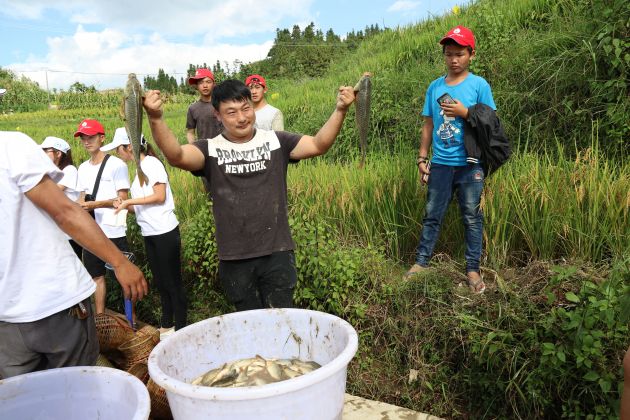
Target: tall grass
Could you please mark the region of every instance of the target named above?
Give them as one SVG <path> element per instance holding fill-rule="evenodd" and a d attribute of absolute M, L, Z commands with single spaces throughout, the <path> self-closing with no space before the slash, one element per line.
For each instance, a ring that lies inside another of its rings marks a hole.
<path fill-rule="evenodd" d="M 529 259 L 553 259 L 562 257 L 597 262 L 630 254 L 630 162 L 616 163 L 603 158 L 594 142 L 593 147 L 578 153 L 574 160 L 560 145 L 552 152 L 542 154 L 520 151 L 502 168 L 488 179 L 482 201 L 485 218 L 486 262 L 501 265 Z M 420 187 L 413 153 L 406 156 L 393 157 L 371 155 L 364 169 L 359 169 L 356 162 L 345 164 L 316 160 L 301 163 L 289 171 L 289 190 L 291 211 L 323 218 L 334 225 L 342 237 L 352 237 L 363 243 L 383 248 L 390 258 L 409 261 L 417 242 L 424 212 L 425 191 Z M 445 218 L 437 251 L 463 255 L 463 230 L 458 210 L 453 202 Z"/>

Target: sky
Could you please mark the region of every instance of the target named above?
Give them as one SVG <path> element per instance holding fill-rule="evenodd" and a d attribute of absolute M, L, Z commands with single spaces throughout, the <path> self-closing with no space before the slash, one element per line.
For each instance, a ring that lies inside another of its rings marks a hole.
<path fill-rule="evenodd" d="M 245 63 L 264 59 L 272 45 L 277 29 L 291 29 L 296 24 L 303 29 L 311 22 L 325 33 L 329 28 L 342 37 L 349 32 L 361 30 L 372 24 L 392 28 L 407 26 L 451 10 L 455 4 L 464 4 L 463 0 L 257 0 L 208 0 L 204 2 L 188 0 L 63 0 L 0 0 L 0 66 L 39 83 L 43 89 L 66 89 L 76 81 L 101 89 L 124 87 L 128 73 L 134 72 L 141 77 L 156 74 L 160 67 L 179 81 L 184 76 L 189 64 L 214 64 L 218 60 L 224 68 L 233 68 L 235 59 Z"/>

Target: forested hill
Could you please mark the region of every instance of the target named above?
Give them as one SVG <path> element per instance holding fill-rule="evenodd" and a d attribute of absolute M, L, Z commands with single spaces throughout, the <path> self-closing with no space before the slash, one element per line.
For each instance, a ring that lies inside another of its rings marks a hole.
<path fill-rule="evenodd" d="M 386 30 L 366 39 L 351 53 L 339 53 L 327 69 L 317 77 L 302 76 L 295 81 L 272 81 L 272 91 L 280 93 L 273 104 L 284 110 L 290 128 L 309 133 L 317 129 L 331 109 L 334 89 L 341 84 L 354 84 L 365 70 L 373 72 L 372 129 L 370 139 L 373 150 L 384 147 L 395 150 L 402 146 L 416 147 L 419 136 L 420 114 L 426 86 L 445 70 L 438 40 L 452 27 L 459 24 L 470 27 L 475 32 L 477 40 L 477 55 L 471 70 L 487 79 L 492 87 L 499 112 L 508 134 L 514 141 L 531 148 L 559 142 L 569 149 L 589 146 L 597 138 L 601 147 L 612 153 L 627 153 L 630 130 L 630 103 L 628 73 L 630 66 L 630 2 L 623 0 L 481 0 L 459 11 L 409 27 Z M 340 142 L 355 150 L 356 138 L 352 125 L 346 125 Z M 343 147 L 334 149 L 340 157 L 348 153 Z"/>

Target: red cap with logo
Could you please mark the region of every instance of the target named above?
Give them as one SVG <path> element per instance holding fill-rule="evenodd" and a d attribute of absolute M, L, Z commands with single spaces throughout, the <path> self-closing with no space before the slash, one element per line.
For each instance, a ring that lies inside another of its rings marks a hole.
<path fill-rule="evenodd" d="M 250 86 L 250 84 L 258 84 L 264 87 L 265 88 L 267 88 L 266 82 L 264 78 L 261 76 L 257 74 L 253 74 L 253 75 L 248 76 L 245 81 L 245 85 Z"/>
<path fill-rule="evenodd" d="M 105 134 L 105 131 L 103 127 L 100 122 L 94 119 L 84 119 L 79 125 L 76 132 L 74 133 L 74 137 L 78 137 L 82 134 L 86 135 L 91 136 L 98 134 Z"/>
<path fill-rule="evenodd" d="M 461 46 L 475 48 L 475 40 L 473 32 L 470 29 L 463 26 L 457 26 L 452 29 L 440 40 L 440 44 L 444 44 L 447 39 L 451 39 Z"/>
<path fill-rule="evenodd" d="M 214 83 L 215 79 L 215 78 L 213 74 L 209 69 L 204 68 L 201 68 L 197 69 L 194 76 L 189 77 L 188 82 L 189 85 L 196 85 L 198 81 L 203 79 L 207 77 L 211 79 Z"/>

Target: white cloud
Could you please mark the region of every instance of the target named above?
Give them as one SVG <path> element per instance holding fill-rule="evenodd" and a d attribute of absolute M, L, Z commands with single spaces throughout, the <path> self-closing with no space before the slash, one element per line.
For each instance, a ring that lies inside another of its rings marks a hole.
<path fill-rule="evenodd" d="M 204 2 L 189 0 L 172 1 L 168 0 L 65 0 L 61 2 L 46 0 L 0 0 L 0 14 L 21 21 L 11 24 L 58 35 L 47 38 L 48 52 L 36 56 L 30 55 L 27 59 L 3 66 L 46 86 L 46 75 L 49 88 L 66 88 L 76 81 L 102 88 L 122 86 L 127 77 L 94 73 L 122 73 L 155 74 L 160 67 L 178 79 L 183 76 L 189 64 L 213 63 L 231 64 L 236 60 L 246 63 L 263 59 L 272 45 L 276 28 L 283 26 L 283 21 L 308 21 L 310 6 L 314 0 L 266 0 L 264 4 L 257 0 L 212 0 Z M 52 16 L 65 16 L 76 24 L 76 31 L 62 25 L 57 31 L 50 30 L 51 24 L 47 20 Z M 43 69 L 57 70 L 46 73 Z"/>
<path fill-rule="evenodd" d="M 271 40 L 260 44 L 234 45 L 219 43 L 193 45 L 168 41 L 156 32 L 147 36 L 131 35 L 110 28 L 99 32 L 89 32 L 79 26 L 74 35 L 48 38 L 49 51 L 44 58 L 30 57 L 24 62 L 5 66 L 21 75 L 20 69 L 43 69 L 35 73 L 31 71 L 22 74 L 45 87 L 47 75 L 49 89 L 58 88 L 66 89 L 76 81 L 102 89 L 124 86 L 127 74 L 133 72 L 142 77 L 146 74 L 155 74 L 160 67 L 178 80 L 184 76 L 189 64 L 201 64 L 205 62 L 211 66 L 218 60 L 224 68 L 226 61 L 230 66 L 238 59 L 245 63 L 263 59 L 273 44 Z"/>
<path fill-rule="evenodd" d="M 185 36 L 202 35 L 216 39 L 227 36 L 241 36 L 275 30 L 283 19 L 306 20 L 313 0 L 267 0 L 263 3 L 259 0 L 214 0 L 203 2 L 196 0 L 182 0 L 178 1 L 164 0 L 65 0 L 61 2 L 50 2 L 50 0 L 31 0 L 27 2 L 18 0 L 0 0 L 0 13 L 15 18 L 39 19 L 48 11 L 56 11 L 71 16 L 70 21 L 79 24 L 98 24 L 115 29 L 138 32 L 144 31 L 161 33 L 166 36 Z"/>
<path fill-rule="evenodd" d="M 415 1 L 399 0 L 395 2 L 386 10 L 389 12 L 393 12 L 408 11 L 413 10 L 419 7 L 421 2 Z"/>

